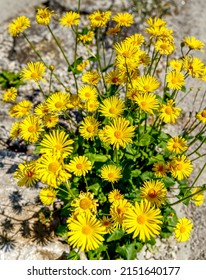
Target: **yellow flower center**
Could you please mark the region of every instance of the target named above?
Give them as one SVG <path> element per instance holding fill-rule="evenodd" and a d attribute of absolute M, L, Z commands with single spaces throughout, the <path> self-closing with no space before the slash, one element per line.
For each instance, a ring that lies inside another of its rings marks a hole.
<path fill-rule="evenodd" d="M 177 78 L 173 78 L 172 80 L 171 78 L 171 83 L 173 84 L 177 84 L 178 83 L 178 79 Z"/>
<path fill-rule="evenodd" d="M 154 189 L 150 189 L 148 192 L 148 196 L 151 198 L 153 198 L 157 197 L 157 193 Z"/>
<path fill-rule="evenodd" d="M 117 210 L 118 215 L 120 215 L 124 213 L 124 209 L 122 207 L 118 207 Z"/>
<path fill-rule="evenodd" d="M 30 170 L 26 173 L 26 176 L 31 178 L 32 177 L 34 173 Z"/>
<path fill-rule="evenodd" d="M 145 91 L 149 91 L 150 90 L 150 86 L 148 85 L 146 85 L 143 87 Z"/>
<path fill-rule="evenodd" d="M 63 103 L 60 101 L 59 101 L 55 103 L 55 107 L 58 108 L 62 108 L 63 107 Z"/>
<path fill-rule="evenodd" d="M 32 132 L 36 132 L 36 127 L 37 126 L 33 125 L 29 127 L 28 130 L 28 131 L 32 133 Z"/>
<path fill-rule="evenodd" d="M 88 91 L 86 94 L 85 92 L 85 97 L 87 97 L 87 98 L 91 97 L 91 95 Z"/>
<path fill-rule="evenodd" d="M 201 114 L 202 117 L 205 118 L 206 118 L 206 110 L 204 110 Z"/>
<path fill-rule="evenodd" d="M 180 148 L 181 146 L 179 142 L 175 142 L 173 145 L 173 148 Z"/>
<path fill-rule="evenodd" d="M 92 203 L 90 199 L 86 198 L 82 198 L 84 199 L 81 199 L 79 205 L 80 203 L 80 209 L 81 207 L 84 211 L 85 210 L 90 208 Z"/>
<path fill-rule="evenodd" d="M 121 199 L 122 195 L 121 197 L 121 194 L 115 194 L 114 196 L 114 200 L 118 200 Z"/>
<path fill-rule="evenodd" d="M 31 78 L 36 79 L 39 77 L 38 73 L 36 72 L 32 72 L 31 74 Z"/>
<path fill-rule="evenodd" d="M 104 18 L 100 15 L 96 15 L 95 18 L 95 20 L 100 21 Z"/>
<path fill-rule="evenodd" d="M 60 150 L 58 151 L 62 150 L 62 145 L 58 144 L 55 145 L 56 150 Z"/>
<path fill-rule="evenodd" d="M 90 125 L 92 126 L 88 126 L 86 130 L 88 130 L 86 131 L 90 133 L 94 132 L 94 126 Z"/>
<path fill-rule="evenodd" d="M 22 108 L 21 107 L 21 112 L 24 113 L 25 113 L 30 109 L 26 107 Z"/>
<path fill-rule="evenodd" d="M 179 165 L 178 163 L 176 167 L 178 170 L 182 170 L 183 168 L 183 164 L 179 163 Z"/>
<path fill-rule="evenodd" d="M 173 109 L 170 107 L 168 107 L 165 109 L 165 113 L 170 115 L 173 114 Z"/>
<path fill-rule="evenodd" d="M 109 113 L 114 114 L 116 113 L 116 108 L 112 107 L 109 109 Z"/>
<path fill-rule="evenodd" d="M 160 49 L 165 50 L 169 49 L 168 48 L 168 45 L 166 44 L 161 44 L 160 47 Z"/>
<path fill-rule="evenodd" d="M 112 179 L 113 178 L 115 177 L 114 174 L 115 173 L 108 173 L 108 178 Z"/>
<path fill-rule="evenodd" d="M 145 216 L 143 215 L 139 215 L 137 218 L 138 225 L 139 224 L 145 224 L 146 220 Z"/>
<path fill-rule="evenodd" d="M 119 82 L 119 81 L 118 77 L 113 77 L 111 81 L 113 82 L 111 83 L 115 83 Z"/>
<path fill-rule="evenodd" d="M 76 166 L 77 169 L 83 169 L 84 167 L 84 165 L 80 163 L 79 162 Z"/>
<path fill-rule="evenodd" d="M 142 107 L 145 108 L 147 104 L 147 102 L 146 101 L 142 101 L 141 104 Z"/>
<path fill-rule="evenodd" d="M 183 233 L 186 231 L 186 227 L 182 225 L 181 227 L 180 225 L 180 232 Z"/>
<path fill-rule="evenodd" d="M 48 170 L 54 173 L 56 173 L 60 166 L 59 162 L 55 161 L 53 162 L 51 162 L 48 166 Z"/>
<path fill-rule="evenodd" d="M 108 221 L 104 221 L 103 224 L 106 228 L 107 227 L 109 226 L 109 222 Z"/>
<path fill-rule="evenodd" d="M 123 138 L 122 137 L 122 132 L 120 131 L 115 131 L 114 134 L 115 137 L 119 139 Z"/>
<path fill-rule="evenodd" d="M 82 233 L 85 235 L 90 235 L 92 232 L 92 228 L 90 226 L 86 225 L 87 226 L 83 226 L 82 229 Z"/>

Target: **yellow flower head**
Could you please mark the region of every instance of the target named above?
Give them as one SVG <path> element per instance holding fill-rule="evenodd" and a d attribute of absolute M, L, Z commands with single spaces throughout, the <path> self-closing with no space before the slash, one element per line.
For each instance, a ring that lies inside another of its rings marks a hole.
<path fill-rule="evenodd" d="M 21 130 L 20 129 L 20 122 L 15 122 L 12 126 L 10 130 L 10 138 L 13 140 L 18 139 L 16 138 L 20 137 Z"/>
<path fill-rule="evenodd" d="M 6 102 L 15 101 L 17 96 L 17 89 L 14 87 L 12 87 L 8 89 L 3 93 L 2 100 L 2 101 Z"/>
<path fill-rule="evenodd" d="M 126 42 L 133 45 L 140 47 L 144 42 L 145 40 L 143 35 L 138 33 L 136 33 L 132 35 L 127 37 L 125 40 L 125 42 Z"/>
<path fill-rule="evenodd" d="M 181 71 L 182 69 L 183 64 L 182 59 L 173 59 L 169 62 L 169 66 L 175 70 L 177 71 Z"/>
<path fill-rule="evenodd" d="M 123 26 L 127 27 L 131 26 L 134 22 L 133 16 L 129 13 L 125 12 L 126 13 L 118 13 L 117 15 L 113 16 L 112 20 L 116 22 L 118 26 L 123 27 Z"/>
<path fill-rule="evenodd" d="M 19 35 L 19 33 L 25 32 L 23 31 L 30 27 L 30 20 L 25 16 L 21 16 L 17 18 L 10 23 L 8 28 L 8 32 L 9 32 L 11 36 L 15 37 Z"/>
<path fill-rule="evenodd" d="M 173 42 L 169 40 L 165 40 L 159 39 L 155 42 L 154 47 L 155 45 L 155 50 L 161 54 L 162 55 L 170 55 L 174 52 L 175 48 L 175 46 Z"/>
<path fill-rule="evenodd" d="M 158 163 L 154 163 L 152 170 L 154 173 L 156 177 L 165 177 L 166 175 L 167 170 L 167 166 L 166 164 L 161 162 L 156 162 Z"/>
<path fill-rule="evenodd" d="M 43 130 L 43 128 L 42 123 L 40 119 L 33 115 L 30 115 L 24 119 L 20 124 L 20 135 L 22 139 L 29 142 L 34 143 L 38 140 L 40 135 Z"/>
<path fill-rule="evenodd" d="M 46 103 L 47 102 L 44 102 L 39 104 L 35 107 L 34 112 L 34 114 L 38 117 L 42 119 L 42 118 L 50 112 L 48 107 Z"/>
<path fill-rule="evenodd" d="M 123 226 L 123 222 L 124 220 L 125 214 L 128 210 L 128 209 L 132 208 L 132 206 L 130 202 L 129 202 L 125 199 L 118 199 L 120 200 L 115 200 L 112 204 L 110 208 L 110 214 L 112 219 L 114 223 L 114 227 L 117 228 L 119 228 Z"/>
<path fill-rule="evenodd" d="M 81 34 L 79 35 L 78 40 L 84 44 L 88 44 L 88 43 L 92 42 L 93 39 L 95 34 L 94 33 L 93 31 L 89 31 L 85 34 Z"/>
<path fill-rule="evenodd" d="M 98 11 L 93 12 L 90 16 L 89 14 L 89 17 L 91 27 L 102 27 L 106 26 L 109 20 L 111 15 L 111 11 L 102 12 Z"/>
<path fill-rule="evenodd" d="M 190 238 L 191 231 L 193 227 L 193 225 L 192 221 L 186 218 L 186 217 L 182 217 L 184 218 L 179 219 L 176 225 L 175 230 L 175 238 L 176 238 L 178 242 L 184 242 L 189 240 Z"/>
<path fill-rule="evenodd" d="M 31 80 L 37 82 L 41 81 L 45 81 L 46 80 L 42 77 L 45 75 L 45 70 L 46 68 L 43 63 L 39 62 L 31 62 L 27 63 L 27 68 L 23 68 L 20 74 L 22 79 L 25 80 Z"/>
<path fill-rule="evenodd" d="M 154 112 L 153 111 L 158 109 L 159 107 L 159 102 L 156 97 L 156 95 L 152 93 L 142 92 L 143 93 L 139 93 L 136 97 L 135 95 L 134 100 L 138 105 L 140 109 L 141 110 L 145 112 L 150 114 L 154 114 Z"/>
<path fill-rule="evenodd" d="M 129 124 L 129 121 L 124 118 L 120 117 L 114 119 L 112 124 L 111 125 L 107 125 L 105 129 L 106 138 L 107 140 L 105 141 L 113 145 L 113 148 L 119 149 L 120 146 L 124 148 L 126 148 L 126 146 L 128 143 L 132 143 L 132 137 L 134 136 L 134 132 L 135 128 Z"/>
<path fill-rule="evenodd" d="M 97 208 L 98 204 L 96 199 L 94 199 L 94 194 L 89 192 L 85 193 L 81 191 L 78 197 L 73 200 L 72 199 L 71 206 L 74 208 L 75 214 L 79 214 L 83 212 L 93 213 L 94 215 L 97 211 Z"/>
<path fill-rule="evenodd" d="M 148 75 L 142 75 L 144 76 L 139 76 L 137 79 L 137 86 L 140 91 L 145 92 L 153 92 L 160 87 L 160 83 L 154 76 Z"/>
<path fill-rule="evenodd" d="M 89 64 L 89 60 L 86 60 L 84 61 L 78 65 L 77 66 L 77 70 L 82 72 Z"/>
<path fill-rule="evenodd" d="M 202 187 L 195 187 L 192 191 L 193 197 L 192 195 L 192 200 L 196 206 L 201 206 L 204 202 L 205 196 L 204 198 L 204 193 L 201 188 Z"/>
<path fill-rule="evenodd" d="M 141 203 L 135 202 L 135 206 L 128 208 L 125 212 L 124 220 L 123 224 L 125 229 L 128 234 L 133 233 L 133 238 L 134 238 L 138 237 L 141 241 L 146 242 L 144 241 L 149 240 L 156 235 L 160 233 L 161 229 L 160 225 L 162 224 L 162 218 L 160 210 L 155 208 L 156 207 L 151 207 L 151 203 L 147 200 L 141 200 Z"/>
<path fill-rule="evenodd" d="M 124 58 L 125 59 L 130 59 L 135 57 L 135 54 L 136 56 L 139 50 L 139 47 L 135 45 L 131 44 L 126 41 L 122 41 L 124 42 L 118 43 L 118 42 L 113 45 L 113 47 L 115 51 L 116 54 Z"/>
<path fill-rule="evenodd" d="M 64 164 L 63 159 L 60 158 L 54 155 L 48 154 L 43 154 L 38 160 L 36 166 L 39 179 L 44 183 L 52 187 L 56 187 L 60 184 L 65 182 L 69 179 L 71 178 L 71 174 L 69 173 L 68 166 L 67 164 Z"/>
<path fill-rule="evenodd" d="M 151 203 L 151 206 L 155 205 L 155 207 L 160 207 L 162 203 L 163 204 L 164 204 L 166 197 L 167 191 L 164 184 L 161 181 L 157 180 L 156 181 L 152 180 L 145 181 L 142 187 L 140 187 L 140 197 L 147 200 Z"/>
<path fill-rule="evenodd" d="M 115 70 L 112 70 L 106 73 L 105 78 L 105 80 L 106 84 L 111 85 L 120 85 L 123 81 L 121 74 L 121 72 L 117 69 L 113 69 Z"/>
<path fill-rule="evenodd" d="M 92 116 L 88 116 L 84 118 L 82 123 L 81 124 L 79 128 L 80 135 L 84 138 L 93 140 L 96 135 L 97 137 L 98 133 L 98 128 L 99 122 Z"/>
<path fill-rule="evenodd" d="M 204 46 L 204 42 L 200 40 L 199 40 L 192 36 L 187 36 L 189 37 L 184 37 L 183 39 L 183 43 L 185 43 L 190 49 L 194 50 L 198 50 L 203 51 Z"/>
<path fill-rule="evenodd" d="M 52 205 L 54 202 L 55 201 L 57 192 L 56 192 L 54 188 L 50 187 L 45 187 L 40 190 L 39 197 L 43 205 Z"/>
<path fill-rule="evenodd" d="M 49 10 L 48 7 L 44 8 L 43 9 L 41 8 L 37 9 L 36 18 L 37 23 L 40 25 L 49 25 L 52 15 L 53 17 L 54 11 Z"/>
<path fill-rule="evenodd" d="M 59 21 L 61 25 L 68 27 L 72 26 L 73 25 L 77 25 L 79 24 L 80 14 L 72 11 L 68 12 L 66 12 L 66 13 L 62 18 L 61 17 Z"/>
<path fill-rule="evenodd" d="M 97 91 L 95 87 L 94 86 L 86 85 L 84 87 L 83 85 L 80 89 L 79 87 L 78 94 L 79 98 L 85 101 L 90 100 L 97 99 Z"/>
<path fill-rule="evenodd" d="M 99 111 L 103 116 L 111 118 L 116 118 L 122 115 L 125 105 L 124 107 L 124 102 L 119 98 L 115 96 L 111 96 L 111 97 L 104 99 L 102 103 L 99 108 Z"/>
<path fill-rule="evenodd" d="M 184 155 L 179 155 L 181 156 L 174 157 L 170 163 L 169 166 L 170 171 L 173 177 L 178 179 L 179 180 L 183 180 L 181 179 L 187 178 L 189 177 L 193 169 L 193 166 L 190 160 Z"/>
<path fill-rule="evenodd" d="M 11 117 L 20 118 L 27 116 L 31 111 L 33 104 L 28 100 L 24 100 L 22 101 L 21 101 L 10 107 L 9 112 L 9 113 Z"/>
<path fill-rule="evenodd" d="M 105 165 L 107 166 L 103 166 L 101 170 L 101 177 L 102 179 L 112 183 L 118 182 L 117 181 L 122 177 L 121 172 L 121 168 L 117 166 L 113 165 Z"/>
<path fill-rule="evenodd" d="M 17 169 L 16 170 L 14 174 L 14 178 L 18 180 L 17 185 L 20 186 L 25 186 L 30 187 L 35 185 L 39 179 L 37 175 L 36 163 L 33 159 L 32 161 L 19 164 Z"/>
<path fill-rule="evenodd" d="M 44 135 L 44 137 L 42 141 L 40 143 L 40 153 L 44 154 L 42 153 L 50 154 L 65 158 L 66 157 L 72 153 L 73 149 L 72 145 L 74 142 L 75 141 L 71 140 L 66 132 L 62 130 L 53 130 L 48 134 Z"/>
<path fill-rule="evenodd" d="M 196 114 L 196 118 L 201 122 L 204 124 L 206 124 L 206 109 L 205 109 L 201 111 Z"/>
<path fill-rule="evenodd" d="M 100 221 L 103 227 L 104 225 L 106 233 L 112 233 L 114 230 L 114 224 L 113 220 L 109 217 L 107 216 L 103 216 L 101 220 Z"/>
<path fill-rule="evenodd" d="M 119 200 L 123 200 L 124 199 L 124 195 L 122 195 L 118 189 L 115 189 L 108 194 L 108 199 L 110 203 L 112 203 Z"/>
<path fill-rule="evenodd" d="M 181 137 L 177 136 L 172 137 L 174 138 L 170 138 L 167 144 L 167 148 L 170 152 L 174 152 L 175 153 L 180 154 L 184 152 L 188 149 L 188 147 L 186 143 L 186 140 Z"/>
<path fill-rule="evenodd" d="M 184 74 L 178 71 L 174 70 L 173 70 L 166 74 L 166 76 L 167 86 L 172 89 L 175 90 L 181 90 L 182 87 L 185 83 Z"/>
<path fill-rule="evenodd" d="M 99 103 L 97 99 L 90 99 L 92 100 L 88 100 L 85 105 L 85 109 L 89 112 L 93 112 L 97 111 L 97 110 L 99 107 Z"/>
<path fill-rule="evenodd" d="M 93 250 L 97 249 L 102 243 L 104 239 L 102 235 L 106 234 L 106 232 L 105 227 L 101 225 L 103 224 L 93 215 L 88 214 L 90 213 L 84 213 L 77 215 L 75 219 L 72 219 L 72 218 L 68 220 L 68 230 L 69 228 L 68 237 L 69 235 L 68 241 L 69 245 L 82 251 L 86 251 Z"/>
<path fill-rule="evenodd" d="M 60 113 L 67 110 L 69 102 L 70 102 L 70 94 L 65 92 L 57 92 L 52 94 L 51 94 L 46 101 L 46 106 L 48 107 L 49 111 L 53 112 Z"/>
<path fill-rule="evenodd" d="M 57 115 L 53 113 L 50 113 L 46 115 L 42 118 L 42 122 L 44 126 L 48 128 L 52 128 L 56 126 L 59 120 L 59 119 L 58 115 Z"/>
<path fill-rule="evenodd" d="M 69 166 L 69 171 L 73 173 L 77 176 L 85 176 L 92 168 L 92 164 L 88 159 L 86 156 L 75 156 L 70 162 L 68 168 Z"/>
<path fill-rule="evenodd" d="M 85 72 L 82 76 L 82 81 L 87 84 L 90 84 L 96 86 L 98 83 L 100 79 L 100 76 L 98 72 L 94 70 L 89 71 Z"/>
<path fill-rule="evenodd" d="M 183 60 L 183 69 L 189 73 L 189 75 L 193 77 L 194 78 L 200 78 L 205 75 L 205 66 L 204 64 L 199 58 L 195 57 L 186 56 Z"/>
<path fill-rule="evenodd" d="M 178 108 L 174 107 L 175 103 L 175 101 L 171 99 L 172 100 L 167 100 L 167 103 L 165 104 L 161 104 L 159 109 L 160 115 L 159 114 L 160 119 L 161 119 L 166 123 L 174 124 L 179 116 L 180 116 L 181 110 L 181 108 Z"/>

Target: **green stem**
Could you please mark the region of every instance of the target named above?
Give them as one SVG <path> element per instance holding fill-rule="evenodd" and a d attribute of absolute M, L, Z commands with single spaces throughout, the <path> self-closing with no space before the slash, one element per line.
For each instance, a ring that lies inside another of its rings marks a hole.
<path fill-rule="evenodd" d="M 39 82 L 37 82 L 38 86 L 44 97 L 46 100 L 47 97 L 42 88 Z"/>
<path fill-rule="evenodd" d="M 192 188 L 194 186 L 197 181 L 204 170 L 204 169 L 206 166 L 206 161 L 205 164 L 203 166 L 201 170 L 195 179 L 191 186 Z"/>

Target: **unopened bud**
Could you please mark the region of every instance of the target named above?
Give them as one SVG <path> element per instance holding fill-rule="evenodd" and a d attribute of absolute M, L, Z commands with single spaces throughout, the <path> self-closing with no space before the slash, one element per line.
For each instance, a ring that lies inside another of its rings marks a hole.
<path fill-rule="evenodd" d="M 50 65 L 49 68 L 51 71 L 54 71 L 55 68 L 54 65 Z"/>

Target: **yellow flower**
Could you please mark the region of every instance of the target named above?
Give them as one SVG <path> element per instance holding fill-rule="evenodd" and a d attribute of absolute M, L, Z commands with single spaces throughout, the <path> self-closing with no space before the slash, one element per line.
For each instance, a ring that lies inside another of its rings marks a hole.
<path fill-rule="evenodd" d="M 196 118 L 201 122 L 204 124 L 206 124 L 206 109 L 205 109 L 201 111 L 196 114 Z"/>
<path fill-rule="evenodd" d="M 18 180 L 17 185 L 20 186 L 25 186 L 30 187 L 35 185 L 39 179 L 37 175 L 36 162 L 37 161 L 32 160 L 31 161 L 19 164 L 17 169 L 16 170 L 14 174 L 14 178 Z"/>
<path fill-rule="evenodd" d="M 88 116 L 84 118 L 82 123 L 81 124 L 79 128 L 80 135 L 84 138 L 93 140 L 96 135 L 97 137 L 98 133 L 98 128 L 99 122 L 92 116 Z"/>
<path fill-rule="evenodd" d="M 86 156 L 75 156 L 70 162 L 68 168 L 69 166 L 69 171 L 74 173 L 77 176 L 85 176 L 92 168 L 92 164 L 88 159 Z"/>
<path fill-rule="evenodd" d="M 62 112 L 67 110 L 69 102 L 70 102 L 70 94 L 65 92 L 58 92 L 51 94 L 47 99 L 46 101 L 46 105 L 51 112 L 61 113 Z"/>
<path fill-rule="evenodd" d="M 34 112 L 34 114 L 38 117 L 42 119 L 43 117 L 49 113 L 49 109 L 46 103 L 44 102 L 39 104 L 35 107 Z"/>
<path fill-rule="evenodd" d="M 106 233 L 112 233 L 114 230 L 114 224 L 113 220 L 109 217 L 107 216 L 103 216 L 101 220 L 100 221 L 103 227 L 104 225 Z"/>
<path fill-rule="evenodd" d="M 149 240 L 156 235 L 160 233 L 161 229 L 160 225 L 162 224 L 162 218 L 161 213 L 159 209 L 155 209 L 154 206 L 152 208 L 150 202 L 147 200 L 141 200 L 141 203 L 135 202 L 135 206 L 133 207 L 128 208 L 125 214 L 124 220 L 123 224 L 128 234 L 133 233 L 133 238 L 134 238 L 138 237 L 141 241 L 146 242 L 144 241 Z"/>
<path fill-rule="evenodd" d="M 81 34 L 79 35 L 78 40 L 84 44 L 88 44 L 88 43 L 92 42 L 93 39 L 95 34 L 94 33 L 93 31 L 89 31 L 85 34 Z"/>
<path fill-rule="evenodd" d="M 49 154 L 47 153 L 54 155 L 65 158 L 66 157 L 72 153 L 73 149 L 72 145 L 74 142 L 75 141 L 71 140 L 66 132 L 62 130 L 53 130 L 48 134 L 44 135 L 44 137 L 42 141 L 40 143 L 40 153 L 44 153 Z"/>
<path fill-rule="evenodd" d="M 132 35 L 127 37 L 125 40 L 125 42 L 126 42 L 133 45 L 140 47 L 144 42 L 145 40 L 143 35 L 138 33 L 136 33 Z"/>
<path fill-rule="evenodd" d="M 21 16 L 17 18 L 10 23 L 8 28 L 8 32 L 9 32 L 11 36 L 15 37 L 19 35 L 19 33 L 25 32 L 23 31 L 30 27 L 30 20 L 25 16 Z"/>
<path fill-rule="evenodd" d="M 95 99 L 97 98 L 97 91 L 95 87 L 88 85 L 84 85 L 86 86 L 81 86 L 83 87 L 79 88 L 78 93 L 79 98 L 85 101 Z"/>
<path fill-rule="evenodd" d="M 182 59 L 173 59 L 169 62 L 169 66 L 173 68 L 173 69 L 177 71 L 181 71 L 182 69 L 183 63 Z"/>
<path fill-rule="evenodd" d="M 173 70 L 166 74 L 166 76 L 167 86 L 172 89 L 175 90 L 180 90 L 185 83 L 184 76 L 184 74 L 178 71 L 174 70 Z"/>
<path fill-rule="evenodd" d="M 131 26 L 134 22 L 133 16 L 129 13 L 125 12 L 126 13 L 118 13 L 117 15 L 113 16 L 112 20 L 116 22 L 118 26 L 122 26 L 120 27 L 124 26 L 127 27 Z"/>
<path fill-rule="evenodd" d="M 65 182 L 69 179 L 71 178 L 71 174 L 69 173 L 68 166 L 67 164 L 64 164 L 63 159 L 60 158 L 56 156 L 49 154 L 43 154 L 38 160 L 36 166 L 39 179 L 44 183 L 52 187 L 56 187 L 60 184 Z"/>
<path fill-rule="evenodd" d="M 162 55 L 169 55 L 173 53 L 175 48 L 174 43 L 169 40 L 165 40 L 159 39 L 155 42 L 154 47 L 155 45 L 155 50 L 158 52 Z"/>
<path fill-rule="evenodd" d="M 22 79 L 25 80 L 32 80 L 36 82 L 42 81 L 46 81 L 45 80 L 43 77 L 45 74 L 45 70 L 46 68 L 43 63 L 39 62 L 31 62 L 27 63 L 27 68 L 23 68 L 20 74 Z"/>
<path fill-rule="evenodd" d="M 90 84 L 96 86 L 98 83 L 100 79 L 100 76 L 98 72 L 94 70 L 89 71 L 85 72 L 82 76 L 82 81 L 85 83 Z"/>
<path fill-rule="evenodd" d="M 120 43 L 118 43 L 118 42 L 113 45 L 113 47 L 115 51 L 116 54 L 119 55 L 125 59 L 134 58 L 138 51 L 139 51 L 139 47 L 135 45 L 133 45 L 127 42 L 128 41 L 124 41 Z"/>
<path fill-rule="evenodd" d="M 178 242 L 184 242 L 189 240 L 190 238 L 190 234 L 193 227 L 193 225 L 192 221 L 186 218 L 186 217 L 182 217 L 184 218 L 178 219 L 178 221 L 175 228 L 175 238 L 176 238 Z"/>
<path fill-rule="evenodd" d="M 183 39 L 183 43 L 185 43 L 190 49 L 203 51 L 204 46 L 204 42 L 200 40 L 199 40 L 192 36 L 187 36 L 189 37 L 184 37 Z"/>
<path fill-rule="evenodd" d="M 178 154 L 185 152 L 188 148 L 187 143 L 186 145 L 186 140 L 181 137 L 177 136 L 172 137 L 174 138 L 170 138 L 167 144 L 167 148 L 170 152 L 174 152 Z"/>
<path fill-rule="evenodd" d="M 15 122 L 12 126 L 10 130 L 10 138 L 13 140 L 18 139 L 16 138 L 20 137 L 21 130 L 20 129 L 20 122 Z"/>
<path fill-rule="evenodd" d="M 9 113 L 11 117 L 20 118 L 27 116 L 30 112 L 32 108 L 33 104 L 28 100 L 25 100 L 21 101 L 10 107 L 9 112 Z"/>
<path fill-rule="evenodd" d="M 115 70 L 112 70 L 106 73 L 105 78 L 105 80 L 106 84 L 111 85 L 120 85 L 123 81 L 122 77 L 121 76 L 121 72 L 117 69 L 113 69 Z"/>
<path fill-rule="evenodd" d="M 97 110 L 99 107 L 99 103 L 97 99 L 90 99 L 92 100 L 88 100 L 85 105 L 85 109 L 89 112 L 93 112 L 97 111 Z"/>
<path fill-rule="evenodd" d="M 189 177 L 193 169 L 193 167 L 191 161 L 184 155 L 179 155 L 181 156 L 174 157 L 169 165 L 170 171 L 173 177 L 178 179 L 179 180 L 183 180 L 181 179 L 187 178 Z"/>
<path fill-rule="evenodd" d="M 145 112 L 150 114 L 154 114 L 153 110 L 157 110 L 159 107 L 159 103 L 157 99 L 155 94 L 144 92 L 143 93 L 139 93 L 138 95 L 134 97 L 134 101 L 137 103 L 141 110 Z"/>
<path fill-rule="evenodd" d="M 68 230 L 69 228 L 68 237 L 69 235 L 68 241 L 69 245 L 82 251 L 85 251 L 94 250 L 98 248 L 104 240 L 105 239 L 101 236 L 106 233 L 105 228 L 102 224 L 95 216 L 91 216 L 91 215 L 87 213 L 78 214 L 74 220 L 74 218 L 69 220 L 68 221 Z"/>
<path fill-rule="evenodd" d="M 166 123 L 174 124 L 179 116 L 180 116 L 181 110 L 181 108 L 178 108 L 174 107 L 175 101 L 171 99 L 172 100 L 167 100 L 167 103 L 165 104 L 161 104 L 159 109 L 160 115 L 159 114 L 160 119 L 164 121 Z"/>
<path fill-rule="evenodd" d="M 80 17 L 80 14 L 72 11 L 68 12 L 66 12 L 66 14 L 61 18 L 60 18 L 59 22 L 64 26 L 69 27 L 73 25 L 78 25 Z"/>
<path fill-rule="evenodd" d="M 123 222 L 124 220 L 125 214 L 132 206 L 130 202 L 129 202 L 125 199 L 118 199 L 113 202 L 110 208 L 110 214 L 112 219 L 114 223 L 114 227 L 117 228 L 119 228 L 123 226 Z"/>
<path fill-rule="evenodd" d="M 154 92 L 158 87 L 159 89 L 160 83 L 154 76 L 148 75 L 142 75 L 144 76 L 139 76 L 137 79 L 137 86 L 140 91 L 147 92 Z"/>
<path fill-rule="evenodd" d="M 134 132 L 135 128 L 129 124 L 129 121 L 124 118 L 120 117 L 114 119 L 112 124 L 106 126 L 105 131 L 107 142 L 109 142 L 112 146 L 113 144 L 113 148 L 119 149 L 120 146 L 124 148 L 126 148 L 126 146 L 128 143 L 132 143 L 132 137 L 134 136 Z"/>
<path fill-rule="evenodd" d="M 112 203 L 119 200 L 123 200 L 124 199 L 124 195 L 122 195 L 118 189 L 115 189 L 108 194 L 108 199 L 110 203 Z"/>
<path fill-rule="evenodd" d="M 85 192 L 87 193 L 81 191 L 78 197 L 73 200 L 72 199 L 71 205 L 74 209 L 76 215 L 81 213 L 86 212 L 95 214 L 97 212 L 97 208 L 98 204 L 96 199 L 94 199 L 94 194 L 89 192 Z"/>
<path fill-rule="evenodd" d="M 151 203 L 151 206 L 160 207 L 162 203 L 163 204 L 164 204 L 166 197 L 167 191 L 164 184 L 161 181 L 157 180 L 155 181 L 153 180 L 149 180 L 145 182 L 144 183 L 142 187 L 140 187 L 140 197 L 147 200 Z"/>
<path fill-rule="evenodd" d="M 152 170 L 154 173 L 156 177 L 165 177 L 166 175 L 167 169 L 167 165 L 165 163 L 157 162 L 158 163 L 154 163 Z"/>
<path fill-rule="evenodd" d="M 116 118 L 123 114 L 124 108 L 124 102 L 119 98 L 115 96 L 111 96 L 111 97 L 104 99 L 102 103 L 99 108 L 99 111 L 103 116 L 111 118 Z"/>
<path fill-rule="evenodd" d="M 12 87 L 8 89 L 3 93 L 2 100 L 2 101 L 6 102 L 15 101 L 17 96 L 17 89 L 14 87 Z"/>
<path fill-rule="evenodd" d="M 117 24 L 116 26 L 109 28 L 106 33 L 107 35 L 111 35 L 116 36 L 120 31 L 121 30 L 119 26 Z"/>
<path fill-rule="evenodd" d="M 204 199 L 205 199 L 203 190 L 199 187 L 195 187 L 192 191 L 193 197 L 192 195 L 192 200 L 196 206 L 200 206 L 204 203 Z"/>
<path fill-rule="evenodd" d="M 30 115 L 24 119 L 20 124 L 20 135 L 23 140 L 33 143 L 37 141 L 39 138 L 40 134 L 43 130 L 42 124 L 40 119 L 33 115 Z"/>
<path fill-rule="evenodd" d="M 52 205 L 54 202 L 55 201 L 57 192 L 56 192 L 54 188 L 50 187 L 44 187 L 46 188 L 42 188 L 39 194 L 39 197 L 43 205 Z"/>
<path fill-rule="evenodd" d="M 146 19 L 146 23 L 150 26 L 153 27 L 161 27 L 166 26 L 166 21 L 160 18 L 153 18 L 149 17 L 151 18 Z"/>
<path fill-rule="evenodd" d="M 96 11 L 89 15 L 89 18 L 91 27 L 103 27 L 107 25 L 105 24 L 107 24 L 109 20 L 111 15 L 111 11 L 102 12 L 98 11 Z"/>
<path fill-rule="evenodd" d="M 205 75 L 205 66 L 204 64 L 199 58 L 186 56 L 183 60 L 183 69 L 189 73 L 193 78 L 200 78 Z"/>
<path fill-rule="evenodd" d="M 101 170 L 101 177 L 102 179 L 112 183 L 118 182 L 117 181 L 122 177 L 121 172 L 121 168 L 117 166 L 113 165 L 105 165 L 107 166 L 103 166 Z"/>
<path fill-rule="evenodd" d="M 49 10 L 48 7 L 44 8 L 43 9 L 41 8 L 37 9 L 36 18 L 37 23 L 40 25 L 49 25 L 52 15 L 53 17 L 54 11 Z"/>
<path fill-rule="evenodd" d="M 50 128 L 55 127 L 59 120 L 59 119 L 58 115 L 50 113 L 46 115 L 42 118 L 42 121 L 43 125 L 47 127 L 48 128 Z"/>
<path fill-rule="evenodd" d="M 86 60 L 84 61 L 78 65 L 77 66 L 77 70 L 82 72 L 89 64 L 89 60 Z"/>

